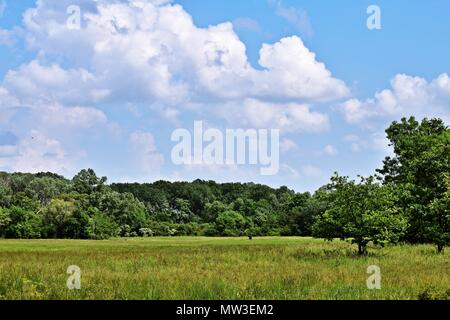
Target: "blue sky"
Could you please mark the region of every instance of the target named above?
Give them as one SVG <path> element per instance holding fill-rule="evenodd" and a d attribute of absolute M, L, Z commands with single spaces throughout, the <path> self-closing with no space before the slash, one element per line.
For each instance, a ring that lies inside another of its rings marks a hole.
<path fill-rule="evenodd" d="M 390 152 L 383 131 L 389 123 L 404 116 L 429 117 L 439 116 L 448 121 L 450 113 L 450 81 L 447 74 L 450 68 L 450 18 L 450 3 L 444 0 L 338 1 L 250 0 L 246 1 L 198 0 L 119 0 L 115 1 L 65 0 L 20 1 L 0 0 L 0 170 L 37 172 L 50 170 L 69 177 L 82 168 L 90 167 L 114 181 L 192 180 L 198 178 L 222 181 L 255 181 L 275 186 L 286 185 L 299 191 L 313 190 L 326 183 L 334 170 L 350 176 L 372 174 Z M 209 128 L 240 128 L 281 129 L 280 171 L 275 176 L 261 176 L 256 166 L 175 166 L 171 160 L 171 151 L 175 144 L 169 137 L 177 127 L 192 130 L 195 120 L 202 120 Z M 369 30 L 366 25 L 368 5 L 377 5 L 381 10 L 381 30 Z M 66 24 L 70 4 L 79 6 L 82 18 L 80 29 L 69 30 Z"/>

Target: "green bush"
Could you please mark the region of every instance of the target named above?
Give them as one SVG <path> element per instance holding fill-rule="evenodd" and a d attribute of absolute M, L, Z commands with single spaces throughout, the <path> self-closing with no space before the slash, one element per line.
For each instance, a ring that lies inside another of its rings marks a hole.
<path fill-rule="evenodd" d="M 42 223 L 40 216 L 30 211 L 17 207 L 13 207 L 9 209 L 2 209 L 0 216 L 0 231 L 2 235 L 7 238 L 32 239 L 39 238 L 41 237 Z"/>
<path fill-rule="evenodd" d="M 87 234 L 90 239 L 101 240 L 119 236 L 119 231 L 120 233 L 119 227 L 116 222 L 112 218 L 108 216 L 103 213 L 96 213 L 89 219 L 89 223 L 87 227 Z"/>

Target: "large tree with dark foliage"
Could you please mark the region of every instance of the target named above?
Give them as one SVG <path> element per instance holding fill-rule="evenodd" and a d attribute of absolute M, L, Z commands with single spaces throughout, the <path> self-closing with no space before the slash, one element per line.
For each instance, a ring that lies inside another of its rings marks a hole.
<path fill-rule="evenodd" d="M 397 205 L 403 209 L 409 220 L 409 227 L 405 239 L 414 243 L 431 242 L 436 243 L 439 251 L 443 250 L 444 245 L 449 243 L 443 235 L 448 227 L 448 220 L 445 215 L 448 210 L 445 205 L 448 201 L 448 176 L 450 172 L 450 130 L 441 119 L 425 119 L 419 123 L 412 117 L 402 119 L 401 122 L 395 122 L 386 130 L 387 136 L 394 148 L 395 156 L 386 158 L 382 169 L 378 171 L 382 176 L 385 183 L 393 183 L 402 193 Z"/>
<path fill-rule="evenodd" d="M 407 225 L 407 221 L 402 215 L 398 208 L 395 207 L 395 193 L 390 185 L 386 185 L 382 186 L 374 182 L 374 177 L 362 178 L 360 184 L 346 178 L 335 174 L 327 188 L 329 192 L 323 195 L 328 198 L 329 207 L 325 212 L 318 217 L 316 222 L 313 227 L 315 236 L 331 240 L 338 238 L 343 240 L 350 239 L 353 243 L 358 245 L 358 253 L 361 255 L 366 253 L 366 247 L 369 242 L 382 245 L 386 243 L 395 243 L 401 238 Z"/>

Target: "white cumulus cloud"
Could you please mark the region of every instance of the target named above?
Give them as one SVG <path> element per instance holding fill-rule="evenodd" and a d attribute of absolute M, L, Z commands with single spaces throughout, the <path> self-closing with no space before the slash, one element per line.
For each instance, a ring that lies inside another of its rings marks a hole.
<path fill-rule="evenodd" d="M 232 22 L 227 22 L 202 28 L 196 26 L 191 16 L 179 5 L 134 0 L 95 4 L 82 1 L 82 26 L 80 30 L 68 30 L 66 25 L 68 1 L 58 2 L 43 0 L 37 3 L 37 7 L 27 11 L 24 18 L 24 26 L 27 42 L 31 48 L 39 50 L 41 57 L 56 56 L 73 62 L 73 67 L 63 73 L 60 66 L 53 65 L 44 67 L 38 61 L 24 66 L 17 72 L 11 71 L 7 83 L 22 93 L 33 92 L 40 88 L 44 93 L 50 91 L 58 98 L 66 98 L 70 93 L 85 90 L 87 81 L 90 89 L 86 96 L 95 101 L 96 93 L 101 93 L 98 98 L 132 101 L 162 102 L 172 105 L 179 105 L 186 102 L 253 98 L 291 100 L 298 102 L 313 101 L 329 101 L 348 96 L 349 90 L 343 81 L 334 78 L 323 62 L 317 61 L 315 54 L 308 49 L 298 36 L 284 38 L 273 44 L 266 44 L 261 48 L 259 63 L 263 70 L 253 68 L 248 61 L 245 45 L 234 31 Z M 72 90 L 64 93 L 60 92 L 67 82 L 71 82 Z M 45 78 L 40 71 L 45 71 L 50 77 Z"/>
<path fill-rule="evenodd" d="M 338 154 L 336 153 L 338 153 L 336 148 L 335 147 L 331 145 L 326 145 L 328 146 L 325 146 L 322 152 L 322 154 L 329 156 L 334 156 Z"/>
<path fill-rule="evenodd" d="M 162 154 L 158 153 L 156 147 L 154 138 L 152 134 L 147 132 L 135 132 L 130 135 L 129 139 L 138 163 L 145 173 L 149 175 L 154 175 L 158 172 L 160 168 L 164 163 L 164 158 Z"/>
<path fill-rule="evenodd" d="M 321 132 L 327 130 L 329 127 L 329 120 L 328 115 L 318 112 L 312 111 L 309 105 L 293 103 L 271 103 L 253 99 L 247 99 L 244 103 L 242 113 L 249 125 L 259 128 L 270 128 L 279 129 L 284 132 Z"/>
<path fill-rule="evenodd" d="M 13 146 L 3 146 L 0 152 L 0 167 L 3 166 L 9 167 L 14 171 L 35 173 L 49 171 L 61 174 L 67 174 L 68 172 L 72 172 L 72 163 L 67 154 L 58 140 L 50 138 L 39 131 L 32 130 L 29 135 L 18 144 Z"/>
<path fill-rule="evenodd" d="M 350 123 L 364 123 L 366 120 L 374 118 L 396 118 L 404 116 L 431 117 L 439 117 L 448 118 L 450 114 L 450 80 L 448 75 L 445 73 L 429 82 L 423 78 L 410 76 L 402 74 L 396 75 L 391 81 L 391 89 L 386 89 L 376 93 L 374 97 L 366 100 L 351 99 L 342 104 L 338 108 L 343 114 L 346 120 Z"/>

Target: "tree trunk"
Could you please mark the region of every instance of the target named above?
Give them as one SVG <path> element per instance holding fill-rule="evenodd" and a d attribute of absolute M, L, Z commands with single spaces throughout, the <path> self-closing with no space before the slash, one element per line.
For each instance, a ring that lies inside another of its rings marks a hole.
<path fill-rule="evenodd" d="M 359 242 L 358 245 L 358 254 L 360 255 L 364 255 L 365 253 L 365 245 L 361 242 Z"/>

